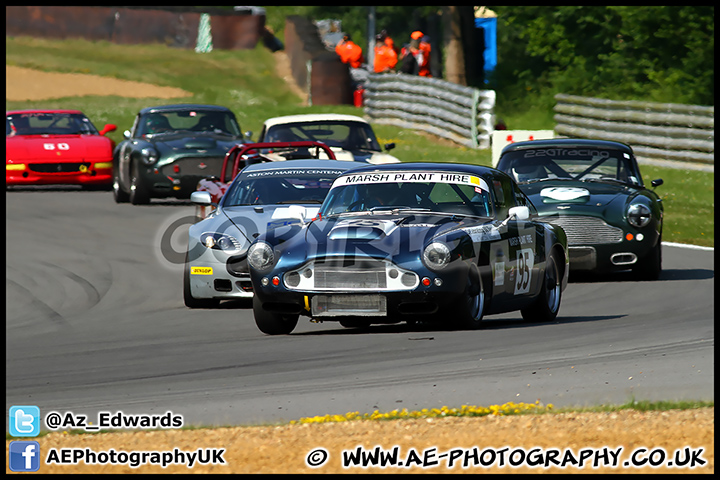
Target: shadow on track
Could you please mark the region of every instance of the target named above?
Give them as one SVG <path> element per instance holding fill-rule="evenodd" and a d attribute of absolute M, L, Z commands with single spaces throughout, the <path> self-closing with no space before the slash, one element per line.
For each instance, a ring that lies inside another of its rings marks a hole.
<path fill-rule="evenodd" d="M 639 280 L 632 271 L 626 271 L 607 273 L 577 272 L 571 272 L 569 278 L 569 283 L 609 283 L 632 282 L 637 283 L 641 282 L 650 284 L 656 282 L 686 280 L 702 280 L 714 278 L 714 270 L 708 269 L 697 268 L 695 269 L 663 269 L 658 280 L 650 281 Z"/>
<path fill-rule="evenodd" d="M 414 334 L 407 340 L 433 340 L 432 333 L 437 332 L 475 332 L 481 335 L 483 331 L 513 328 L 523 328 L 562 324 L 589 322 L 602 321 L 625 317 L 626 315 L 599 315 L 594 316 L 572 317 L 559 317 L 551 322 L 527 322 L 520 317 L 516 318 L 503 318 L 493 319 L 492 316 L 483 320 L 483 326 L 478 330 L 474 331 L 457 329 L 445 324 L 429 322 L 420 322 L 413 325 L 404 322 L 393 324 L 379 324 L 358 328 L 343 328 L 336 322 L 324 322 L 316 327 L 317 331 L 291 333 L 290 336 L 352 335 L 373 334 Z"/>

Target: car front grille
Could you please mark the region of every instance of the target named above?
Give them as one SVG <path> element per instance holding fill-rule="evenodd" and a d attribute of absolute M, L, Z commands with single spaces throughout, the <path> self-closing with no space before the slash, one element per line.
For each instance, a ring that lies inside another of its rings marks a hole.
<path fill-rule="evenodd" d="M 30 170 L 39 173 L 69 173 L 82 171 L 86 171 L 90 168 L 91 164 L 90 162 L 66 162 L 64 163 L 32 163 L 28 165 Z"/>
<path fill-rule="evenodd" d="M 356 271 L 321 269 L 315 271 L 315 284 L 316 288 L 386 288 L 387 284 L 385 276 L 385 270 L 379 271 Z"/>
<path fill-rule="evenodd" d="M 185 157 L 163 167 L 161 173 L 168 175 L 178 175 L 175 171 L 175 166 L 179 167 L 179 174 L 183 176 L 220 176 L 224 157 Z"/>
<path fill-rule="evenodd" d="M 385 263 L 374 259 L 346 259 L 343 261 L 332 261 L 324 263 L 315 263 L 315 267 L 314 271 L 316 288 L 386 288 L 387 284 Z"/>
<path fill-rule="evenodd" d="M 612 226 L 601 219 L 594 217 L 570 215 L 561 215 L 557 217 L 541 217 L 542 221 L 562 227 L 566 234 L 568 239 L 568 245 L 583 245 L 606 244 L 621 243 L 623 240 L 623 233 L 622 229 Z"/>
<path fill-rule="evenodd" d="M 419 277 L 413 272 L 400 268 L 388 261 L 366 258 L 347 257 L 342 259 L 319 259 L 296 270 L 289 272 L 285 275 L 285 285 L 291 289 L 316 289 L 322 291 L 387 291 L 410 290 L 416 287 L 419 283 Z"/>

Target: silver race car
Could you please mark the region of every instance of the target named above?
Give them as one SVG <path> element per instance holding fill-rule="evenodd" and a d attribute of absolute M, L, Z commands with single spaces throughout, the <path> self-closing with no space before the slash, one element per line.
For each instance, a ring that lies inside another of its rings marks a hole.
<path fill-rule="evenodd" d="M 314 217 L 336 177 L 351 168 L 358 166 L 358 162 L 331 160 L 298 159 L 286 162 L 273 162 L 252 164 L 243 169 L 235 178 L 217 204 L 212 201 L 210 191 L 196 191 L 191 196 L 191 200 L 198 205 L 216 207 L 206 218 L 190 227 L 183 277 L 183 294 L 185 306 L 192 308 L 209 308 L 217 305 L 221 300 L 253 297 L 253 289 L 247 265 L 246 256 L 248 247 L 256 237 L 271 229 L 301 222 Z"/>

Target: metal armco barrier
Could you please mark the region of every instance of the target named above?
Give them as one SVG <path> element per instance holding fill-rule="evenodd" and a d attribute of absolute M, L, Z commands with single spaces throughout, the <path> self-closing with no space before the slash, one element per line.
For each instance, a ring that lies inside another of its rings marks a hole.
<path fill-rule="evenodd" d="M 494 90 L 481 90 L 452 83 L 442 80 L 399 73 L 397 74 L 371 74 L 365 84 L 364 103 L 364 113 L 377 123 L 392 124 L 406 128 L 425 131 L 471 148 L 490 148 L 491 136 L 494 129 L 494 111 L 496 95 Z"/>
<path fill-rule="evenodd" d="M 678 104 L 631 101 L 618 101 L 562 94 L 558 94 L 554 97 L 557 102 L 554 108 L 555 132 L 558 136 L 578 137 L 619 141 L 630 145 L 638 156 L 653 159 L 706 164 L 714 165 L 714 107 Z"/>

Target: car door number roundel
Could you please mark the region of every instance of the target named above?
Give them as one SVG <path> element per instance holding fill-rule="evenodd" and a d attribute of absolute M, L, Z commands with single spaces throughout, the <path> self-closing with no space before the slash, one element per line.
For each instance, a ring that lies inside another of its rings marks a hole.
<path fill-rule="evenodd" d="M 522 249 L 517 251 L 517 274 L 515 280 L 515 285 L 514 294 L 520 294 L 527 293 L 530 287 L 532 272 L 534 264 L 534 254 L 532 249 Z"/>

